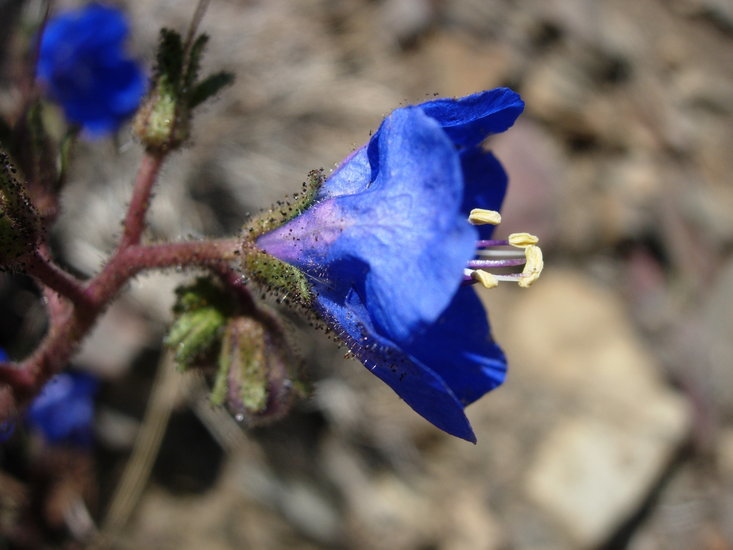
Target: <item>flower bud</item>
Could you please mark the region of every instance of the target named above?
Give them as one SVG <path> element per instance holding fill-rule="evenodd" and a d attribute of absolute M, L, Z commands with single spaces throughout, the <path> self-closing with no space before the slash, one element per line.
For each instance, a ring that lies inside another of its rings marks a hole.
<path fill-rule="evenodd" d="M 216 345 L 220 340 L 222 331 L 232 310 L 226 294 L 222 289 L 206 278 L 200 278 L 192 284 L 177 289 L 177 300 L 173 310 L 176 318 L 165 339 L 165 344 L 175 350 L 174 359 L 180 370 L 185 370 L 205 360 L 216 351 Z"/>
<path fill-rule="evenodd" d="M 22 269 L 25 258 L 36 249 L 41 235 L 41 224 L 35 209 L 29 199 L 24 188 L 17 180 L 15 176 L 17 171 L 6 154 L 0 151 L 0 270 L 15 270 Z"/>
<path fill-rule="evenodd" d="M 261 320 L 249 317 L 235 317 L 230 319 L 224 331 L 219 358 L 219 369 L 211 396 L 212 404 L 225 404 L 239 421 L 245 421 L 250 427 L 280 418 L 289 411 L 295 397 L 304 393 L 302 385 L 292 379 L 296 362 L 279 327 L 265 319 Z"/>
<path fill-rule="evenodd" d="M 198 73 L 205 46 L 208 40 L 206 35 L 199 35 L 189 48 L 182 43 L 180 34 L 169 29 L 163 29 L 157 56 L 157 63 L 151 91 L 135 117 L 134 131 L 149 150 L 159 153 L 178 148 L 187 140 L 190 134 L 191 116 L 192 110 L 207 99 L 211 97 L 233 81 L 233 76 L 229 73 L 216 73 L 198 82 Z"/>

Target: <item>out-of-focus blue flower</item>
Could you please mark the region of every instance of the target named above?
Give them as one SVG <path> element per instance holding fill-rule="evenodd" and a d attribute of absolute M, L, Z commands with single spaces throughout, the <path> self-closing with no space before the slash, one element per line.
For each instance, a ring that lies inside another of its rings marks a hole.
<path fill-rule="evenodd" d="M 27 410 L 26 418 L 30 429 L 40 434 L 51 445 L 69 445 L 83 447 L 90 445 L 93 439 L 92 427 L 94 411 L 93 397 L 97 387 L 97 380 L 89 374 L 77 372 L 70 372 L 57 375 L 49 381 Z"/>
<path fill-rule="evenodd" d="M 118 9 L 97 4 L 91 4 L 81 9 L 60 14 L 48 21 L 41 39 L 37 70 L 38 78 L 51 97 L 61 105 L 68 120 L 73 123 L 81 125 L 88 134 L 99 135 L 116 130 L 122 122 L 135 112 L 145 91 L 146 79 L 139 65 L 124 53 L 123 44 L 128 34 L 128 26 L 124 16 Z"/>
<path fill-rule="evenodd" d="M 475 443 L 475 436 L 463 408 L 503 382 L 506 369 L 505 357 L 491 337 L 486 313 L 473 288 L 463 285 L 467 264 L 476 254 L 478 240 L 490 238 L 492 226 L 473 226 L 466 219 L 473 208 L 499 211 L 506 190 L 507 176 L 497 159 L 480 145 L 487 136 L 507 130 L 524 108 L 519 95 L 509 89 L 495 89 L 455 100 L 441 99 L 393 111 L 366 145 L 353 153 L 324 183 L 311 207 L 283 226 L 259 237 L 255 243 L 265 252 L 300 269 L 308 277 L 314 296 L 313 307 L 372 373 L 382 379 L 420 415 L 447 432 Z"/>

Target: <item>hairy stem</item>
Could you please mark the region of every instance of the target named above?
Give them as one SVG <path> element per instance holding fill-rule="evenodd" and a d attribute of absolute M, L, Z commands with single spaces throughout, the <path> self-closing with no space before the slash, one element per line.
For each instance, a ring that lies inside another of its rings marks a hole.
<path fill-rule="evenodd" d="M 0 421 L 6 419 L 35 395 L 51 377 L 62 370 L 105 308 L 130 278 L 147 269 L 167 268 L 179 266 L 212 268 L 225 271 L 227 264 L 237 257 L 239 246 L 238 238 L 205 241 L 194 241 L 148 245 L 137 245 L 118 250 L 105 267 L 84 289 L 83 307 L 69 308 L 59 314 L 56 322 L 51 325 L 49 331 L 41 345 L 31 356 L 18 365 L 0 364 L 0 381 L 12 387 L 12 392 L 0 391 Z"/>
<path fill-rule="evenodd" d="M 118 250 L 122 250 L 130 246 L 139 244 L 145 225 L 145 217 L 149 206 L 152 189 L 157 179 L 161 167 L 165 158 L 165 154 L 146 152 L 141 162 L 136 179 L 132 196 L 124 223 L 123 235 Z"/>
<path fill-rule="evenodd" d="M 82 283 L 53 263 L 45 254 L 36 249 L 33 254 L 29 259 L 26 265 L 26 273 L 36 279 L 38 282 L 66 298 L 76 305 L 82 305 L 87 301 Z"/>

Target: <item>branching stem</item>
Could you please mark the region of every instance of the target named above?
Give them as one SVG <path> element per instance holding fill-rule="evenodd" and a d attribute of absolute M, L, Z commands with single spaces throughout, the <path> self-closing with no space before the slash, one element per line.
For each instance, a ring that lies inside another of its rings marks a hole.
<path fill-rule="evenodd" d="M 6 420 L 37 394 L 46 382 L 65 367 L 98 318 L 129 280 L 145 270 L 178 267 L 191 267 L 208 268 L 230 285 L 240 298 L 254 303 L 230 264 L 238 255 L 240 246 L 237 238 L 140 245 L 152 191 L 165 158 L 164 154 L 146 153 L 141 162 L 125 221 L 123 236 L 117 249 L 100 273 L 85 284 L 63 270 L 50 259 L 43 245 L 28 258 L 27 272 L 40 283 L 48 306 L 49 330 L 41 344 L 31 356 L 17 364 L 0 362 L 0 383 L 8 387 L 0 387 L 0 421 Z"/>

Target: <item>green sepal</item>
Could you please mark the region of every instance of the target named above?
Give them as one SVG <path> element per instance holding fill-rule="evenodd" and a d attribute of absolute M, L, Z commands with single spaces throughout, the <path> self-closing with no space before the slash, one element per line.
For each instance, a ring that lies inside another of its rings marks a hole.
<path fill-rule="evenodd" d="M 305 274 L 298 269 L 260 250 L 252 243 L 245 242 L 242 249 L 242 267 L 245 273 L 274 292 L 279 294 L 284 298 L 292 300 L 296 303 L 307 307 L 311 305 L 313 298 L 311 289 Z"/>
<path fill-rule="evenodd" d="M 181 35 L 177 32 L 171 29 L 163 28 L 160 33 L 159 45 L 156 57 L 156 66 L 154 71 L 156 83 L 160 86 L 167 92 L 176 93 L 183 72 L 184 62 L 184 50 Z"/>
<path fill-rule="evenodd" d="M 192 88 L 189 98 L 189 108 L 193 109 L 218 93 L 225 87 L 231 85 L 235 79 L 234 74 L 227 72 L 219 72 L 208 76 Z"/>
<path fill-rule="evenodd" d="M 218 341 L 221 329 L 225 323 L 226 319 L 216 308 L 204 308 L 184 314 L 172 325 L 164 343 L 175 350 L 175 361 L 181 371 L 195 365 L 196 361 L 207 355 Z"/>
<path fill-rule="evenodd" d="M 279 419 L 289 411 L 296 399 L 307 395 L 305 383 L 300 380 L 300 362 L 289 343 L 283 326 L 275 312 L 259 308 L 252 316 L 236 316 L 229 320 L 223 334 L 219 358 L 219 367 L 210 396 L 212 404 L 225 405 L 236 418 L 249 426 L 261 425 Z"/>
<path fill-rule="evenodd" d="M 178 148 L 190 137 L 191 113 L 194 108 L 232 82 L 234 77 L 228 73 L 217 73 L 199 82 L 198 77 L 208 36 L 203 34 L 196 37 L 192 44 L 184 44 L 180 34 L 170 29 L 162 29 L 153 81 L 148 96 L 143 103 L 134 120 L 134 131 L 150 151 L 159 153 Z"/>
<path fill-rule="evenodd" d="M 199 73 L 204 52 L 209 40 L 208 34 L 201 34 L 196 38 L 191 46 L 188 57 L 185 73 L 182 80 L 182 90 L 189 90 L 193 89 L 198 78 Z"/>
<path fill-rule="evenodd" d="M 280 201 L 269 209 L 255 216 L 243 226 L 245 237 L 253 241 L 258 237 L 279 227 L 301 214 L 313 204 L 317 194 L 325 180 L 324 170 L 310 170 L 306 181 L 302 185 L 302 190 L 292 195 L 292 200 Z"/>
<path fill-rule="evenodd" d="M 242 270 L 270 290 L 305 307 L 311 306 L 313 298 L 311 288 L 306 275 L 297 268 L 276 258 L 257 248 L 256 239 L 260 236 L 280 227 L 301 214 L 312 205 L 325 179 L 323 170 L 311 170 L 300 192 L 294 194 L 291 201 L 279 201 L 276 205 L 252 218 L 243 228 L 244 238 L 242 249 Z"/>
<path fill-rule="evenodd" d="M 225 291 L 207 278 L 199 278 L 192 284 L 176 289 L 177 299 L 173 309 L 175 318 L 163 343 L 175 351 L 174 358 L 179 370 L 185 370 L 193 366 L 214 352 L 228 318 L 233 314 L 233 307 Z"/>
<path fill-rule="evenodd" d="M 219 367 L 210 398 L 212 404 L 221 405 L 228 400 L 236 400 L 236 408 L 242 407 L 247 414 L 255 414 L 265 410 L 268 400 L 268 364 L 272 357 L 268 357 L 266 349 L 266 337 L 262 324 L 250 318 L 238 317 L 232 319 L 224 330 L 218 362 Z"/>

